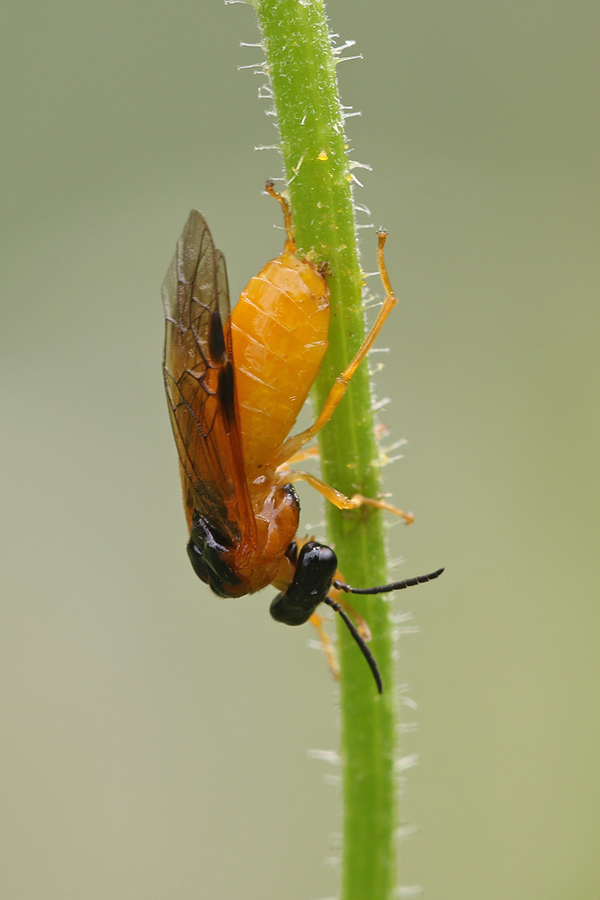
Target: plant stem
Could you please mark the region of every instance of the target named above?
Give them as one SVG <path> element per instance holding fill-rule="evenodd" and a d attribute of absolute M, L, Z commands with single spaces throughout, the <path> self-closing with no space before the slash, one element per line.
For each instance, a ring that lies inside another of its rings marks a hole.
<path fill-rule="evenodd" d="M 262 32 L 268 70 L 273 91 L 299 254 L 328 265 L 332 313 L 327 356 L 316 385 L 315 398 L 320 409 L 336 376 L 343 370 L 363 341 L 362 278 L 357 251 L 350 173 L 335 71 L 336 61 L 330 43 L 322 0 L 253 0 Z M 343 624 L 339 629 L 344 825 L 344 850 L 342 872 L 342 900 L 390 900 L 394 890 L 396 862 L 394 834 L 396 823 L 395 742 L 396 738 L 390 605 L 384 597 L 357 598 L 355 606 L 368 622 L 373 633 L 372 649 L 380 667 L 385 691 L 380 697 L 365 662 Z M 367 365 L 360 366 L 345 397 L 320 436 L 321 463 L 324 480 L 351 497 L 356 492 L 375 498 L 380 489 Z M 387 579 L 383 527 L 380 511 L 367 508 L 344 513 L 327 504 L 328 533 L 339 559 L 340 568 L 349 583 L 359 586 L 382 583 Z"/>

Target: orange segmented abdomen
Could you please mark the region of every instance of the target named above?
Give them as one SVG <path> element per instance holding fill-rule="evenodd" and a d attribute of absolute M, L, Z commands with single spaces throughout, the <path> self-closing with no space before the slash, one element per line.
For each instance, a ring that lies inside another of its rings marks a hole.
<path fill-rule="evenodd" d="M 232 312 L 232 337 L 238 405 L 246 474 L 250 480 L 275 457 L 276 452 L 290 432 L 314 382 L 328 345 L 327 339 L 330 315 L 329 290 L 324 278 L 310 262 L 297 258 L 291 250 L 286 250 L 281 256 L 271 261 L 248 283 Z"/>

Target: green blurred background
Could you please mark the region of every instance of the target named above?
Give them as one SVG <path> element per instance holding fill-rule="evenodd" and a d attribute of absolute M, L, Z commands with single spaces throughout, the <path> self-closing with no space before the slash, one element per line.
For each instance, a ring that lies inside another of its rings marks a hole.
<path fill-rule="evenodd" d="M 252 150 L 277 138 L 256 91 L 263 78 L 236 68 L 261 60 L 260 51 L 237 46 L 258 40 L 253 8 L 210 2 L 5 2 L 2 32 L 3 122 L 1 426 L 2 462 L 2 853 L 2 900 L 315 900 L 336 895 L 340 823 L 336 768 L 307 751 L 336 749 L 336 692 L 308 630 L 285 629 L 267 615 L 271 594 L 230 602 L 208 595 L 188 565 L 175 455 L 161 382 L 162 315 L 159 287 L 189 207 L 201 207 L 227 257 L 233 294 L 282 246 L 279 210 L 261 191 L 266 177 L 281 174 L 278 154 Z M 600 895 L 599 780 L 598 434 L 598 3 L 551 1 L 376 2 L 330 0 L 331 28 L 365 57 L 339 67 L 342 100 L 364 114 L 347 122 L 355 159 L 373 166 L 357 196 L 390 231 L 388 263 L 400 303 L 378 345 L 392 348 L 377 379 L 377 396 L 394 398 L 381 414 L 394 440 L 407 437 L 406 459 L 385 469 L 386 487 L 418 521 L 389 531 L 391 557 L 406 557 L 396 578 L 448 566 L 442 581 L 397 598 L 398 613 L 416 611 L 398 642 L 400 682 L 406 685 L 401 742 L 407 780 L 402 803 L 401 884 L 424 886 L 429 900 L 595 900 Z M 322 519 L 319 501 L 303 490 L 304 524 Z M 375 269 L 374 232 L 364 231 L 364 269 Z"/>

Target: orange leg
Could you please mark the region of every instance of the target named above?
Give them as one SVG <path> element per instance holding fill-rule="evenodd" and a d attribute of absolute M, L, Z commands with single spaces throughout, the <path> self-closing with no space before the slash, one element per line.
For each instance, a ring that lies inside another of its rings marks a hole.
<path fill-rule="evenodd" d="M 301 450 L 286 461 L 286 467 L 291 464 L 306 461 L 304 460 L 319 458 L 320 453 L 318 448 L 315 444 L 315 446 Z"/>
<path fill-rule="evenodd" d="M 339 680 L 339 666 L 334 646 L 329 636 L 325 630 L 323 623 L 323 618 L 317 613 L 313 613 L 308 621 L 316 628 L 323 647 L 324 654 L 329 668 L 334 679 Z"/>
<path fill-rule="evenodd" d="M 339 491 L 325 483 L 310 473 L 300 470 L 283 470 L 282 474 L 291 482 L 304 481 L 308 483 L 339 509 L 353 510 L 365 505 L 370 506 L 388 511 L 404 519 L 407 524 L 411 524 L 414 520 L 414 514 L 410 512 L 405 512 L 381 500 L 377 500 L 365 497 L 360 494 L 356 494 L 349 498 Z"/>
<path fill-rule="evenodd" d="M 275 465 L 279 466 L 298 453 L 305 444 L 312 440 L 330 419 L 344 395 L 355 372 L 371 348 L 386 319 L 398 301 L 392 290 L 384 258 L 384 248 L 387 232 L 381 230 L 378 234 L 378 259 L 380 275 L 386 292 L 385 300 L 374 324 L 354 358 L 349 365 L 336 380 L 326 400 L 321 412 L 311 427 L 302 432 L 287 439 L 282 446 L 275 461 Z"/>
<path fill-rule="evenodd" d="M 284 223 L 287 236 L 285 247 L 294 254 L 296 250 L 295 238 L 293 234 L 291 213 L 289 205 L 287 201 L 282 195 L 275 190 L 274 181 L 268 180 L 265 187 L 266 192 L 280 203 L 284 217 Z"/>

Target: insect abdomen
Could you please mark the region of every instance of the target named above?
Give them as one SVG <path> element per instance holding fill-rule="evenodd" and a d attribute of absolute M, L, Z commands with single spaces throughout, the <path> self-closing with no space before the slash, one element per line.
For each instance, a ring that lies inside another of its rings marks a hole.
<path fill-rule="evenodd" d="M 243 443 L 246 473 L 249 477 L 270 461 L 289 433 L 316 377 L 328 345 L 327 338 L 330 317 L 329 290 L 323 277 L 311 263 L 299 259 L 287 249 L 281 256 L 270 262 L 248 283 L 232 312 L 232 338 L 240 425 Z"/>

